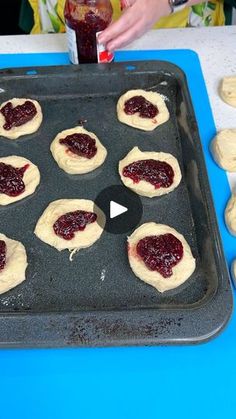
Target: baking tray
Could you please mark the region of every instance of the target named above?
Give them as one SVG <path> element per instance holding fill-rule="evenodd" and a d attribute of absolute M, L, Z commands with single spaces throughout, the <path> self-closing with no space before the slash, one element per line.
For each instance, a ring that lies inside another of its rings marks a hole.
<path fill-rule="evenodd" d="M 41 184 L 35 194 L 24 200 L 0 210 L 0 231 L 12 238 L 22 241 L 26 248 L 28 256 L 27 280 L 16 288 L 0 296 L 0 346 L 29 347 L 141 345 L 195 343 L 205 341 L 218 334 L 226 324 L 232 312 L 232 294 L 210 190 L 196 121 L 184 73 L 175 65 L 162 61 L 73 66 L 9 69 L 0 71 L 0 98 L 2 102 L 13 97 L 27 97 L 37 99 L 42 107 L 44 118 L 42 125 L 38 132 L 13 142 L 0 137 L 0 156 L 15 154 L 28 158 L 38 165 L 41 173 Z M 183 176 L 183 180 L 177 189 L 164 197 L 149 199 L 142 196 L 143 214 L 140 224 L 150 221 L 168 224 L 184 235 L 191 248 L 197 263 L 196 270 L 190 279 L 179 288 L 162 294 L 136 278 L 129 267 L 126 248 L 126 234 L 117 235 L 104 232 L 100 240 L 88 249 L 80 251 L 70 263 L 67 251 L 59 252 L 39 240 L 33 233 L 36 222 L 49 202 L 61 198 L 85 198 L 94 200 L 102 189 L 115 184 L 121 184 L 117 168 L 118 162 L 137 144 L 141 150 L 170 152 L 179 160 Z M 95 132 L 107 149 L 109 155 L 104 165 L 92 173 L 80 176 L 70 176 L 61 171 L 48 151 L 52 140 L 58 132 L 77 125 L 81 120 L 87 120 L 85 128 Z M 140 88 L 157 91 L 163 95 L 170 113 L 170 120 L 152 132 L 143 132 L 119 123 L 116 116 L 116 104 L 120 95 L 132 88 Z"/>

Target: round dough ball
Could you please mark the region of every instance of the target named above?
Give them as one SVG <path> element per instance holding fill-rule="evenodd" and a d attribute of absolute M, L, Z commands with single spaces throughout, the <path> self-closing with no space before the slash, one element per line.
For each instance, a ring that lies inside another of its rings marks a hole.
<path fill-rule="evenodd" d="M 229 200 L 225 210 L 225 219 L 226 225 L 228 229 L 232 235 L 236 236 L 236 194 L 232 194 L 231 198 Z"/>
<path fill-rule="evenodd" d="M 66 249 L 73 251 L 79 251 L 80 249 L 89 247 L 99 239 L 104 229 L 106 219 L 104 214 L 91 200 L 77 199 L 61 199 L 51 202 L 48 206 L 39 219 L 34 232 L 38 238 L 60 251 Z M 91 212 L 95 212 L 97 216 L 97 220 L 91 224 L 87 224 L 84 231 L 75 232 L 74 238 L 70 240 L 66 240 L 55 234 L 53 227 L 54 223 L 63 215 L 69 212 L 77 211 L 80 210 Z"/>
<path fill-rule="evenodd" d="M 143 196 L 150 197 L 154 197 L 163 195 L 168 193 L 174 190 L 178 186 L 180 182 L 182 177 L 179 165 L 177 159 L 172 155 L 168 153 L 156 152 L 142 152 L 138 147 L 134 147 L 127 155 L 124 159 L 119 162 L 119 172 L 121 179 L 125 186 L 129 188 L 138 194 Z M 138 183 L 134 183 L 132 179 L 128 177 L 123 176 L 123 169 L 128 165 L 136 161 L 141 160 L 145 160 L 148 159 L 152 159 L 156 160 L 163 161 L 171 165 L 174 171 L 174 177 L 173 182 L 171 186 L 167 188 L 160 188 L 156 189 L 154 185 L 144 180 L 139 181 Z"/>
<path fill-rule="evenodd" d="M 234 259 L 231 265 L 231 277 L 234 285 L 236 288 L 236 259 Z"/>
<path fill-rule="evenodd" d="M 143 281 L 153 286 L 161 293 L 168 290 L 173 289 L 184 283 L 192 274 L 194 272 L 196 264 L 190 248 L 184 237 L 174 229 L 166 225 L 150 222 L 142 225 L 134 231 L 130 237 L 128 237 L 128 257 L 131 268 L 136 276 Z M 179 263 L 172 268 L 173 274 L 168 278 L 164 278 L 159 272 L 149 270 L 141 258 L 137 255 L 136 246 L 140 240 L 148 236 L 159 235 L 165 234 L 170 233 L 180 240 L 183 246 L 183 256 Z"/>
<path fill-rule="evenodd" d="M 152 91 L 147 91 L 139 89 L 135 89 L 137 90 L 132 90 L 128 91 L 123 95 L 119 99 L 117 105 L 117 114 L 119 121 L 130 126 L 146 131 L 151 131 L 168 120 L 169 118 L 169 112 L 167 108 L 164 100 L 160 94 Z M 143 96 L 146 100 L 150 101 L 153 105 L 157 106 L 159 113 L 153 118 L 143 118 L 139 116 L 139 112 L 132 115 L 128 115 L 124 112 L 124 108 L 125 102 L 135 96 Z"/>
<path fill-rule="evenodd" d="M 211 151 L 214 158 L 217 164 L 222 168 L 230 172 L 236 172 L 236 129 L 224 129 L 218 133 L 211 143 Z"/>
<path fill-rule="evenodd" d="M 23 179 L 25 186 L 24 192 L 17 196 L 13 197 L 7 195 L 0 192 L 0 205 L 7 205 L 23 199 L 32 194 L 33 194 L 40 182 L 40 173 L 38 167 L 29 160 L 23 157 L 13 155 L 13 156 L 4 157 L 0 157 L 0 163 L 3 163 L 11 165 L 16 168 L 21 168 L 28 164 L 30 166 L 26 170 L 24 174 Z"/>
<path fill-rule="evenodd" d="M 59 167 L 69 174 L 82 174 L 90 172 L 94 170 L 103 164 L 107 156 L 107 152 L 105 148 L 101 143 L 98 138 L 95 134 L 84 129 L 83 127 L 77 126 L 77 127 L 70 129 L 65 130 L 59 133 L 55 138 L 51 144 L 50 150 Z M 59 140 L 64 138 L 67 136 L 76 133 L 87 134 L 96 141 L 97 152 L 94 157 L 90 159 L 80 156 L 69 151 L 65 145 L 60 144 Z"/>
<path fill-rule="evenodd" d="M 0 234 L 0 240 L 5 241 L 6 245 L 6 263 L 4 268 L 0 272 L 0 294 L 4 293 L 9 290 L 21 283 L 26 279 L 25 274 L 26 269 L 28 265 L 26 252 L 23 244 L 18 241 L 13 240 L 7 237 L 3 234 Z"/>
<path fill-rule="evenodd" d="M 221 82 L 220 87 L 220 95 L 223 100 L 224 101 L 228 104 L 234 107 L 236 107 L 236 76 L 231 76 L 229 77 L 224 77 Z"/>
<path fill-rule="evenodd" d="M 0 109 L 5 106 L 8 102 L 12 103 L 13 107 L 24 104 L 27 101 L 33 102 L 35 106 L 37 111 L 36 115 L 29 121 L 22 125 L 17 127 L 13 127 L 9 130 L 5 130 L 3 127 L 5 123 L 5 119 L 1 112 L 0 113 L 0 136 L 3 136 L 9 139 L 14 140 L 24 135 L 31 134 L 37 131 L 39 128 L 42 122 L 43 118 L 41 107 L 39 103 L 35 100 L 24 98 L 13 98 L 1 104 Z"/>

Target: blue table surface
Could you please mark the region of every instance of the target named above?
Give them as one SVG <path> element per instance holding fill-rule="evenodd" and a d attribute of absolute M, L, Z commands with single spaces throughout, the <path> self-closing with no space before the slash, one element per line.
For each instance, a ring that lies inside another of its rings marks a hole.
<path fill-rule="evenodd" d="M 229 324 L 222 334 L 206 344 L 194 346 L 82 349 L 60 349 L 0 350 L 0 395 L 1 405 L 0 418 L 49 419 L 76 418 L 91 419 L 100 418 L 107 419 L 168 418 L 179 417 L 183 419 L 208 418 L 231 418 L 235 409 L 234 359 L 236 340 L 236 316 L 234 312 Z M 230 189 L 225 172 L 217 167 L 210 155 L 208 146 L 216 131 L 207 93 L 198 58 L 194 52 L 189 50 L 173 50 L 169 51 L 130 51 L 116 53 L 116 61 L 154 60 L 158 59 L 172 62 L 182 68 L 186 74 L 197 119 L 221 234 L 228 263 L 233 260 L 236 241 L 228 232 L 224 224 L 223 215 L 225 205 L 230 195 Z M 49 54 L 22 54 L 0 55 L 0 68 L 49 65 L 69 64 L 67 53 L 51 53 Z"/>

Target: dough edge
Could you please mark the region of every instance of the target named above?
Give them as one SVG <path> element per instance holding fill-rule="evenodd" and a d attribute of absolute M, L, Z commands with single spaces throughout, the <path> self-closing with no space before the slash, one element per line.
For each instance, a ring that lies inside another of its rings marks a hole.
<path fill-rule="evenodd" d="M 221 81 L 219 89 L 219 92 L 221 97 L 224 102 L 231 106 L 236 107 L 236 76 L 227 76 L 229 77 L 224 77 Z M 230 92 L 231 94 L 233 91 L 233 93 L 230 97 Z"/>
<path fill-rule="evenodd" d="M 24 245 L 20 242 L 9 238 L 3 234 L 0 234 L 0 240 L 5 240 L 7 248 L 6 257 L 6 264 L 2 272 L 0 272 L 0 294 L 4 293 L 15 287 L 21 283 L 26 279 L 25 272 L 28 265 L 27 260 L 27 256 L 26 251 Z"/>
<path fill-rule="evenodd" d="M 225 211 L 225 222 L 227 227 L 229 231 L 232 235 L 236 236 L 236 194 L 233 193 L 230 198 L 226 206 Z"/>
<path fill-rule="evenodd" d="M 214 160 L 221 168 L 230 172 L 236 172 L 236 129 L 224 129 L 218 132 L 217 134 L 211 142 L 210 146 L 210 150 L 212 154 Z M 235 141 L 235 153 L 232 154 L 232 145 L 234 146 Z"/>

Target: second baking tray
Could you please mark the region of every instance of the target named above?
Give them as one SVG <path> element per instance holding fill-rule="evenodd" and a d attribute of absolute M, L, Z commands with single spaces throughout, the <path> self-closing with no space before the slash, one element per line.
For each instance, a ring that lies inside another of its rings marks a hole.
<path fill-rule="evenodd" d="M 28 97 L 38 100 L 42 107 L 44 118 L 40 130 L 36 133 L 13 142 L 0 137 L 0 156 L 15 154 L 28 158 L 38 165 L 41 175 L 41 185 L 34 195 L 16 204 L 0 209 L 0 231 L 10 237 L 22 241 L 26 248 L 28 257 L 27 281 L 0 297 L 0 345 L 5 346 L 83 346 L 194 343 L 206 340 L 218 333 L 228 321 L 232 308 L 232 295 L 214 210 L 198 131 L 185 76 L 179 68 L 167 62 L 156 61 L 152 62 L 126 64 L 96 65 L 73 67 L 47 67 L 35 69 L 33 73 L 23 69 L 5 70 L 0 73 L 0 97 L 2 102 L 13 97 Z M 50 201 L 62 198 L 84 198 L 94 200 L 102 189 L 120 182 L 117 168 L 119 161 L 137 144 L 142 151 L 160 151 L 172 153 L 179 161 L 183 176 L 183 180 L 177 189 L 168 195 L 154 199 L 142 198 L 143 214 L 140 224 L 150 221 L 168 224 L 184 235 L 191 248 L 197 263 L 195 272 L 185 284 L 174 290 L 161 294 L 135 277 L 129 266 L 126 248 L 126 234 L 114 235 L 104 232 L 100 240 L 90 248 L 79 252 L 71 264 L 67 250 L 60 253 L 34 237 L 33 230 L 39 217 Z M 96 133 L 107 149 L 109 155 L 103 166 L 92 173 L 80 176 L 68 176 L 57 166 L 50 153 L 50 143 L 58 132 L 76 126 L 82 120 L 87 120 L 85 128 Z M 120 95 L 132 88 L 140 88 L 157 91 L 163 95 L 170 113 L 170 120 L 152 132 L 143 132 L 119 123 L 116 114 L 116 104 Z"/>

